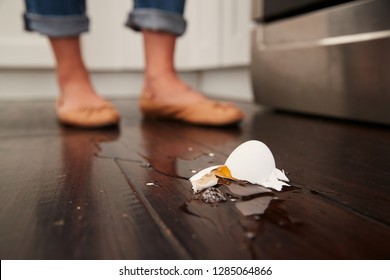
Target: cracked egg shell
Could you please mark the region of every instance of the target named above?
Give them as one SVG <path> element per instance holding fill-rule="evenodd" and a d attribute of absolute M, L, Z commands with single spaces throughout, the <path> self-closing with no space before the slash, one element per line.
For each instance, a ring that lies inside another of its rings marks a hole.
<path fill-rule="evenodd" d="M 212 166 L 204 169 L 200 171 L 194 175 L 189 179 L 191 182 L 196 181 L 200 179 L 204 176 L 210 173 L 214 170 L 218 169 L 221 165 L 214 165 L 216 166 Z"/>
<path fill-rule="evenodd" d="M 225 164 L 229 169 L 233 177 L 238 179 L 247 181 L 254 184 L 260 184 L 265 181 L 267 181 L 269 177 L 272 172 L 276 167 L 274 158 L 269 148 L 263 143 L 259 141 L 255 140 L 251 140 L 244 143 L 239 146 L 230 154 L 225 163 Z"/>

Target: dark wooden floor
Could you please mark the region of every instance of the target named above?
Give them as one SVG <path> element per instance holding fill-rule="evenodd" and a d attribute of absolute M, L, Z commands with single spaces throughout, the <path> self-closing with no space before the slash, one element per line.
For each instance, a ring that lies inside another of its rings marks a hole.
<path fill-rule="evenodd" d="M 115 102 L 124 117 L 119 129 L 93 130 L 80 130 L 61 127 L 56 122 L 51 102 L 0 102 L 0 259 L 279 259 L 390 259 L 390 131 L 388 127 L 311 117 L 263 110 L 251 104 L 239 104 L 248 114 L 247 120 L 238 128 L 215 129 L 189 126 L 178 123 L 142 121 L 135 100 L 120 100 Z M 198 170 L 210 165 L 223 163 L 231 151 L 239 144 L 250 139 L 257 139 L 267 144 L 275 156 L 277 167 L 288 172 L 293 187 L 267 194 L 280 198 L 272 200 L 264 214 L 245 217 L 237 209 L 235 199 L 214 205 L 206 204 L 192 195 L 191 184 L 186 178 L 192 175 L 191 169 Z"/>

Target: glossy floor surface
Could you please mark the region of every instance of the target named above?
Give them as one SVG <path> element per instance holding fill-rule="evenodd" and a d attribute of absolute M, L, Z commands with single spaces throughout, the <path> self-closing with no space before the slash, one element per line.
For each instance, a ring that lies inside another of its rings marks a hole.
<path fill-rule="evenodd" d="M 248 116 L 239 128 L 211 128 L 190 126 L 178 123 L 142 120 L 135 100 L 116 100 L 116 104 L 122 114 L 123 119 L 119 129 L 81 130 L 62 127 L 56 121 L 52 102 L 1 102 L 0 108 L 0 259 L 297 259 L 390 259 L 390 131 L 388 127 L 268 111 L 251 104 L 239 103 Z M 232 194 L 231 189 L 235 186 L 218 186 L 228 200 L 213 204 L 204 203 L 200 196 L 194 196 L 188 179 L 195 170 L 222 163 L 236 146 L 250 139 L 261 140 L 273 151 L 277 167 L 286 171 L 293 185 L 280 192 L 273 191 L 249 196 Z M 255 202 L 264 211 L 247 216 L 239 208 Z"/>

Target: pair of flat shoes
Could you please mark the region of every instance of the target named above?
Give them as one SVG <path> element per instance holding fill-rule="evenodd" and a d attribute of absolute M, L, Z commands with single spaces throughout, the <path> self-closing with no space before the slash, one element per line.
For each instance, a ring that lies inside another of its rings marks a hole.
<path fill-rule="evenodd" d="M 244 115 L 234 104 L 219 102 L 207 99 L 191 105 L 173 104 L 166 104 L 158 102 L 146 95 L 142 95 L 139 104 L 141 110 L 145 118 L 172 120 L 178 121 L 195 125 L 212 126 L 225 126 L 237 124 L 244 118 Z M 86 128 L 96 128 L 117 125 L 120 120 L 120 115 L 115 108 L 110 102 L 106 101 L 102 104 L 95 106 L 87 106 L 71 110 L 63 108 L 61 101 L 57 101 L 56 108 L 57 117 L 60 123 L 72 126 Z"/>

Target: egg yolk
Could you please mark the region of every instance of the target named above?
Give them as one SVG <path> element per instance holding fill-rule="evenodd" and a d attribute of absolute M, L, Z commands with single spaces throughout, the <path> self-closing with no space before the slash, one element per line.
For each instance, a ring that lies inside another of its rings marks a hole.
<path fill-rule="evenodd" d="M 212 172 L 215 176 L 228 179 L 236 180 L 237 179 L 233 178 L 229 169 L 226 165 L 223 165 L 212 171 Z"/>

